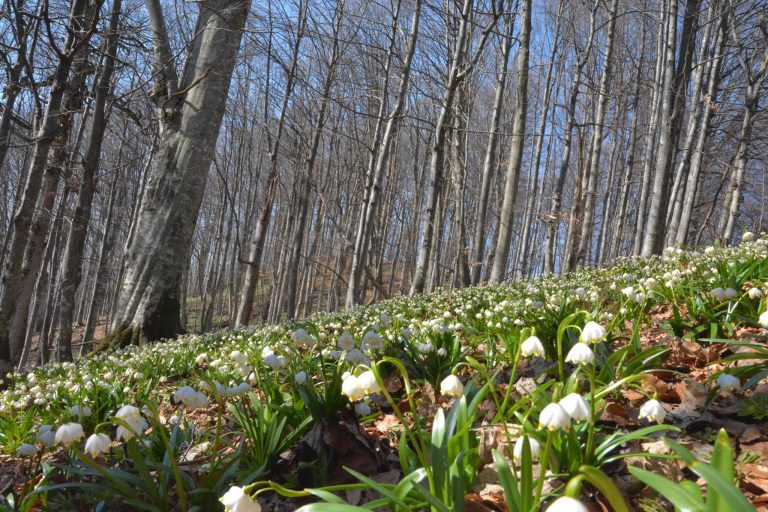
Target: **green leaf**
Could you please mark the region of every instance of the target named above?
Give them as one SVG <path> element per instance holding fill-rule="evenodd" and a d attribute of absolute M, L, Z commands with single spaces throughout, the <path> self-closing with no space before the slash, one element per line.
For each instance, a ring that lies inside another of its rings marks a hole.
<path fill-rule="evenodd" d="M 712 512 L 726 510 L 730 512 L 754 512 L 754 508 L 736 486 L 735 486 L 732 481 L 726 480 L 713 466 L 698 460 L 688 464 L 689 469 L 706 480 L 708 487 L 711 486 L 717 491 L 718 500 L 723 499 L 727 506 L 725 509 L 718 509 L 710 505 L 706 508 Z"/>
<path fill-rule="evenodd" d="M 714 445 L 711 459 L 712 465 L 723 477 L 728 482 L 734 482 L 734 461 L 733 448 L 727 433 L 724 429 L 720 429 Z M 724 496 L 718 493 L 714 485 L 708 482 L 707 491 L 707 502 L 709 509 L 713 511 L 720 510 L 724 510 L 728 508 L 728 503 Z"/>
<path fill-rule="evenodd" d="M 445 416 L 441 408 L 438 410 L 433 421 L 431 440 L 431 462 L 433 473 L 433 481 L 434 487 L 432 491 L 437 494 L 446 502 L 450 494 L 448 488 L 448 469 L 450 464 L 448 454 Z"/>
<path fill-rule="evenodd" d="M 368 512 L 368 509 L 362 507 L 338 503 L 314 503 L 303 506 L 296 511 L 299 512 Z"/>
<path fill-rule="evenodd" d="M 687 512 L 704 512 L 706 509 L 706 504 L 688 490 L 676 483 L 664 477 L 648 471 L 635 467 L 629 466 L 629 471 L 634 477 L 652 488 L 658 493 L 666 498 L 676 507 Z"/>
<path fill-rule="evenodd" d="M 384 485 L 374 481 L 362 474 L 350 468 L 346 467 L 344 469 L 362 482 L 370 486 L 374 490 L 383 496 L 389 499 L 392 503 L 402 507 L 407 508 L 407 504 L 394 493 Z"/>
<path fill-rule="evenodd" d="M 499 482 L 503 489 L 505 494 L 505 499 L 510 512 L 521 512 L 520 504 L 521 500 L 521 496 L 518 487 L 518 483 L 514 473 L 509 466 L 506 460 L 498 451 L 494 449 L 492 454 L 496 470 L 499 478 Z"/>

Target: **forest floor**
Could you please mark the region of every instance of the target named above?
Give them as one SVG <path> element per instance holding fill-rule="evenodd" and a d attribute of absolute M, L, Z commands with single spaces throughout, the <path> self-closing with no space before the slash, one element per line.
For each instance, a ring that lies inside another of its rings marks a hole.
<path fill-rule="evenodd" d="M 205 334 L 83 359 L 75 365 L 50 365 L 27 374 L 15 374 L 0 403 L 0 496 L 11 494 L 24 510 L 221 510 L 219 499 L 231 484 L 243 486 L 265 511 L 294 511 L 319 499 L 342 500 L 349 507 L 375 506 L 421 511 L 426 503 L 419 487 L 405 488 L 408 478 L 433 472 L 429 491 L 445 508 L 432 504 L 438 510 L 511 511 L 521 494 L 511 491 L 505 479 L 504 464 L 515 464 L 519 491 L 532 490 L 525 486 L 526 470 L 540 490 L 542 510 L 571 486 L 585 464 L 597 468 L 623 496 L 628 511 L 659 512 L 672 509 L 683 492 L 689 500 L 713 500 L 728 489 L 700 466 L 722 469 L 754 509 L 768 512 L 768 261 L 764 244 L 620 263 L 610 269 L 588 270 L 532 282 L 397 298 L 344 313 L 321 314 L 293 323 Z M 64 428 L 66 422 L 78 422 L 86 435 L 99 431 L 113 437 L 116 411 L 125 405 L 139 405 L 142 431 L 126 443 L 118 430 L 107 452 L 86 456 L 80 444 L 49 448 L 40 442 L 40 425 Z M 594 406 L 591 422 L 572 414 L 569 429 L 546 431 L 544 410 L 569 391 L 580 393 Z M 577 495 L 590 512 L 618 510 L 608 491 L 589 480 Z M 583 340 L 591 319 L 599 321 L 605 333 L 594 340 L 594 363 L 572 364 L 571 351 L 590 342 Z M 524 437 L 541 448 L 541 459 L 526 463 L 513 454 Z M 465 460 L 465 477 L 439 488 L 438 473 Z M 351 391 L 347 384 L 365 376 L 360 362 L 378 372 L 368 391 Z M 545 357 L 520 357 L 523 345 L 534 335 L 542 342 Z M 670 493 L 637 477 L 639 470 L 668 480 Z M 381 505 L 382 497 L 401 488 L 405 506 Z M 363 511 L 316 503 L 302 512 Z M 653 400 L 659 401 L 664 412 L 652 419 L 642 417 Z M 35 446 L 35 457 L 18 456 L 24 442 Z M 447 376 L 457 375 L 461 389 L 456 392 L 446 386 Z M 718 450 L 728 445 L 730 463 L 723 466 Z M 451 442 L 435 442 L 443 429 L 449 429 Z M 423 465 L 416 453 L 421 446 L 431 463 Z M 457 427 L 466 406 L 466 430 Z M 341 370 L 353 372 L 342 384 Z"/>

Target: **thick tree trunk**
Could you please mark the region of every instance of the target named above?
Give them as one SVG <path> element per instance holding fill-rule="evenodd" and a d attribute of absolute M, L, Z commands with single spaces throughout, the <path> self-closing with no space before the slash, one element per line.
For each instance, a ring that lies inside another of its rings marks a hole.
<path fill-rule="evenodd" d="M 500 224 L 499 233 L 495 246 L 493 263 L 489 281 L 497 284 L 505 279 L 509 256 L 514 230 L 514 215 L 518 192 L 520 171 L 522 163 L 524 145 L 526 138 L 526 127 L 528 100 L 528 86 L 531 31 L 531 0 L 522 0 L 522 22 L 520 34 L 520 47 L 517 57 L 517 82 L 515 112 L 512 128 L 512 133 L 510 153 L 506 175 L 505 189 L 499 219 Z"/>
<path fill-rule="evenodd" d="M 717 19 L 714 15 L 706 25 L 697 60 L 698 68 L 695 72 L 692 100 L 692 110 L 688 119 L 688 124 L 671 194 L 672 203 L 668 213 L 667 223 L 668 227 L 664 245 L 669 246 L 674 244 L 678 233 L 683 203 L 687 190 L 687 179 L 689 172 L 697 137 L 696 136 L 705 110 L 704 103 L 708 102 L 708 98 L 702 98 L 703 90 L 707 82 L 713 63 L 706 60 L 707 48 L 712 45 L 717 48 L 719 39 L 719 30 L 715 34 L 715 40 L 714 45 L 711 39 L 713 25 L 716 30 L 720 25 L 713 22 Z M 710 12 L 714 14 L 717 9 L 716 3 L 711 5 Z"/>
<path fill-rule="evenodd" d="M 664 91 L 662 97 L 661 131 L 654 175 L 650 205 L 645 230 L 641 255 L 648 256 L 661 253 L 665 239 L 667 211 L 668 206 L 671 171 L 675 158 L 677 143 L 682 126 L 685 104 L 686 88 L 690 78 L 692 58 L 696 37 L 695 23 L 699 12 L 699 0 L 687 0 L 680 40 L 679 55 L 675 66 L 675 50 L 677 38 L 677 0 L 673 0 L 669 5 L 670 21 L 666 38 Z"/>
<path fill-rule="evenodd" d="M 702 115 L 702 120 L 692 157 L 685 187 L 685 192 L 682 204 L 675 241 L 678 245 L 687 243 L 694 206 L 696 202 L 699 180 L 702 167 L 703 158 L 712 120 L 714 115 L 720 79 L 720 72 L 724 50 L 727 38 L 727 16 L 722 12 L 720 16 L 718 44 L 714 45 L 709 57 L 712 61 L 706 89 L 704 111 Z"/>
<path fill-rule="evenodd" d="M 488 239 L 486 231 L 487 227 L 487 217 L 490 192 L 497 164 L 497 150 L 504 97 L 508 72 L 509 57 L 513 41 L 512 32 L 514 24 L 510 18 L 507 23 L 500 61 L 500 69 L 497 74 L 497 78 L 493 110 L 483 166 L 480 193 L 477 209 L 477 214 L 470 257 L 471 279 L 471 284 L 475 285 L 479 283 L 485 262 L 484 260 L 485 248 Z"/>
<path fill-rule="evenodd" d="M 161 7 L 156 0 L 146 0 L 154 35 L 160 86 L 155 88 L 167 97 L 157 97 L 165 120 L 158 149 L 139 210 L 133 239 L 125 257 L 126 263 L 110 324 L 111 333 L 101 346 L 121 346 L 126 344 L 175 336 L 181 332 L 179 291 L 181 277 L 187 265 L 187 256 L 195 226 L 225 106 L 232 73 L 239 48 L 249 4 L 243 0 L 209 0 L 199 3 L 200 8 L 195 39 L 178 90 L 174 91 L 176 87 Z"/>
<path fill-rule="evenodd" d="M 73 0 L 69 17 L 69 27 L 65 44 L 65 53 L 60 55 L 53 76 L 43 120 L 37 135 L 30 166 L 26 174 L 24 190 L 13 220 L 12 232 L 4 265 L 0 295 L 0 374 L 4 374 L 21 356 L 20 347 L 14 350 L 10 345 L 9 338 L 10 323 L 16 308 L 16 298 L 20 281 L 22 265 L 35 205 L 38 198 L 43 175 L 52 144 L 60 128 L 58 120 L 73 58 L 88 41 L 96 28 L 97 19 L 82 20 L 86 5 L 85 0 Z M 98 14 L 98 3 L 93 12 Z"/>
<path fill-rule="evenodd" d="M 663 7 L 666 0 L 662 0 L 662 16 L 658 23 L 656 53 L 656 60 L 654 68 L 654 78 L 652 83 L 651 106 L 643 157 L 643 172 L 639 192 L 639 199 L 637 204 L 632 251 L 632 256 L 639 256 L 641 252 L 648 207 L 648 198 L 651 185 L 653 166 L 653 155 L 657 147 L 657 142 L 659 131 L 658 125 L 661 114 L 661 100 L 664 87 L 664 43 L 669 22 L 669 12 Z"/>

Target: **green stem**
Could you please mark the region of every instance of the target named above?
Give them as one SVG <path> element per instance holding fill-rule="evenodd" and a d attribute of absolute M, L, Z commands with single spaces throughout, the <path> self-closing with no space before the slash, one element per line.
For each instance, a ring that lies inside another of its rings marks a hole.
<path fill-rule="evenodd" d="M 595 426 L 594 420 L 596 404 L 595 389 L 595 370 L 593 365 L 587 372 L 590 384 L 590 411 L 588 427 L 588 435 L 585 454 L 583 461 L 585 463 L 591 463 L 593 446 L 593 441 Z"/>
<path fill-rule="evenodd" d="M 535 499 L 533 505 L 534 510 L 538 509 L 538 508 L 543 490 L 544 481 L 546 477 L 546 473 L 549 460 L 550 451 L 551 451 L 554 432 L 548 430 L 547 439 L 542 457 L 540 459 L 540 473 L 536 489 Z"/>
<path fill-rule="evenodd" d="M 415 451 L 427 475 L 430 487 L 430 489 L 434 489 L 433 475 L 427 454 L 420 441 L 409 427 L 405 418 L 402 414 L 397 405 L 388 391 L 378 370 L 378 365 L 388 361 L 395 366 L 401 374 L 406 391 L 406 395 L 414 417 L 414 423 L 416 424 L 418 416 L 417 409 L 413 401 L 410 381 L 406 371 L 401 362 L 393 358 L 387 357 L 376 363 L 372 364 L 371 370 L 372 370 L 382 393 L 398 418 L 414 448 Z"/>
<path fill-rule="evenodd" d="M 500 408 L 497 409 L 496 419 L 500 419 L 504 417 L 504 411 L 505 411 L 511 396 L 511 392 L 514 387 L 515 379 L 519 361 L 521 356 L 521 347 L 522 331 L 518 339 L 517 348 L 513 362 L 513 366 L 506 392 Z"/>

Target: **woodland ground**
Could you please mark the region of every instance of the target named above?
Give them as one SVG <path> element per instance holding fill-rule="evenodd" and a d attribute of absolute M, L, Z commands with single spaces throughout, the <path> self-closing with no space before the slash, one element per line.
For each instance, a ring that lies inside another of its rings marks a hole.
<path fill-rule="evenodd" d="M 688 480 L 708 487 L 661 437 L 671 436 L 699 459 L 709 461 L 719 429 L 725 429 L 734 449 L 734 481 L 757 510 L 768 510 L 768 373 L 765 328 L 756 320 L 765 307 L 768 273 L 764 240 L 734 248 L 709 250 L 705 254 L 682 252 L 663 259 L 621 261 L 609 269 L 583 271 L 528 283 L 467 289 L 419 297 L 394 299 L 346 313 L 317 315 L 299 322 L 205 335 L 189 335 L 176 340 L 83 359 L 76 364 L 52 365 L 8 378 L 0 412 L 0 495 L 14 497 L 6 503 L 7 510 L 167 510 L 217 510 L 219 498 L 230 485 L 254 484 L 263 510 L 292 511 L 317 499 L 284 491 L 277 484 L 295 489 L 337 486 L 338 495 L 349 505 L 363 505 L 381 497 L 372 485 L 349 486 L 357 480 L 342 468 L 353 468 L 380 484 L 398 484 L 408 473 L 406 432 L 434 435 L 433 421 L 457 407 L 460 400 L 447 395 L 439 382 L 451 373 L 463 381 L 466 396 L 492 385 L 470 414 L 473 473 L 467 480 L 462 503 L 454 502 L 449 510 L 505 510 L 510 497 L 501 484 L 493 450 L 508 456 L 522 432 L 544 445 L 546 436 L 532 420 L 562 389 L 583 388 L 585 367 L 565 364 L 567 382 L 556 375 L 567 346 L 578 344 L 578 333 L 559 335 L 562 326 L 582 326 L 589 317 L 607 327 L 607 339 L 594 346 L 597 357 L 592 391 L 596 439 L 629 435 L 608 457 L 585 460 L 606 473 L 628 501 L 630 510 L 667 511 L 671 503 L 628 473 L 630 467 L 642 468 L 677 482 Z M 113 441 L 112 448 L 95 459 L 84 455 L 79 444 L 51 449 L 40 443 L 39 425 L 79 421 L 87 435 L 97 430 L 113 437 L 115 409 L 127 404 L 140 406 L 148 422 L 140 433 L 146 443 Z M 366 401 L 335 388 L 338 369 L 359 372 L 348 356 L 357 349 L 363 364 L 381 363 L 382 393 L 367 393 Z M 558 496 L 574 472 L 563 452 L 542 483 L 543 496 Z M 632 437 L 650 424 L 638 413 L 651 396 L 665 405 L 667 430 Z M 604 494 L 585 484 L 579 496 L 591 511 L 612 510 Z M 519 346 L 532 333 L 542 338 L 547 358 L 520 358 Z M 203 393 L 203 402 L 185 410 L 178 402 L 180 388 L 189 385 Z M 715 382 L 722 373 L 738 376 L 740 389 L 725 390 Z M 385 365 L 387 355 L 402 360 L 411 389 L 402 374 Z M 583 450 L 586 424 L 575 422 L 572 431 Z M 36 456 L 18 457 L 22 443 L 36 445 Z M 342 333 L 350 333 L 355 347 L 340 351 Z M 369 412 L 356 415 L 347 398 L 355 405 L 367 404 Z M 734 289 L 735 297 L 717 297 L 724 288 Z M 538 480 L 540 463 L 531 463 L 532 476 Z M 89 406 L 89 415 L 71 412 L 76 407 Z M 567 345 L 559 356 L 555 348 L 558 338 Z"/>

